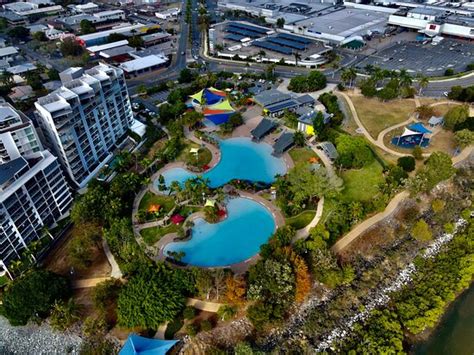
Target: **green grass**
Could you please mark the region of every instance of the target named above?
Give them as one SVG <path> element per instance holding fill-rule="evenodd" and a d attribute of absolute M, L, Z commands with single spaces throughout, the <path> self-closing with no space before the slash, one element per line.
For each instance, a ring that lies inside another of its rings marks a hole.
<path fill-rule="evenodd" d="M 153 205 L 160 205 L 164 212 L 164 213 L 168 213 L 175 205 L 174 198 L 171 196 L 155 195 L 155 194 L 151 192 L 147 192 L 144 196 L 140 202 L 139 207 L 140 210 L 145 210 L 147 211 L 150 206 Z"/>
<path fill-rule="evenodd" d="M 169 340 L 173 339 L 175 333 L 179 331 L 182 327 L 184 323 L 182 319 L 183 318 L 176 318 L 168 324 L 165 333 L 165 339 Z"/>
<path fill-rule="evenodd" d="M 291 226 L 296 230 L 301 229 L 305 227 L 311 222 L 317 212 L 314 210 L 306 210 L 297 215 L 292 217 L 286 218 L 286 224 Z"/>
<path fill-rule="evenodd" d="M 146 244 L 151 245 L 152 245 L 159 241 L 163 236 L 169 233 L 173 233 L 178 232 L 178 231 L 181 227 L 172 223 L 172 224 L 169 225 L 164 227 L 153 227 L 141 230 L 140 233 L 144 240 Z"/>
<path fill-rule="evenodd" d="M 186 143 L 183 149 L 179 155 L 176 159 L 176 161 L 182 161 L 189 165 L 197 167 L 201 167 L 205 165 L 209 164 L 212 159 L 212 154 L 210 150 L 195 143 L 190 141 L 186 141 Z M 196 158 L 196 154 L 190 153 L 190 148 L 199 148 L 198 156 Z"/>
<path fill-rule="evenodd" d="M 374 161 L 361 169 L 353 169 L 342 172 L 342 177 L 344 181 L 344 189 L 342 192 L 342 199 L 349 201 L 367 201 L 374 197 L 379 191 L 378 185 L 384 181 L 383 173 L 383 169 L 379 162 L 374 159 Z"/>
<path fill-rule="evenodd" d="M 317 156 L 315 152 L 308 147 L 303 147 L 301 148 L 294 148 L 289 151 L 289 154 L 295 164 L 296 165 L 300 163 L 307 162 L 312 158 L 317 158 Z"/>

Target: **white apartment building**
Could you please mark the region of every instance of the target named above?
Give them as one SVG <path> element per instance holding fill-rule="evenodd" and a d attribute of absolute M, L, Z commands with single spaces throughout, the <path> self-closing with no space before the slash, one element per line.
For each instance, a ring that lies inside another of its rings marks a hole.
<path fill-rule="evenodd" d="M 112 157 L 114 150 L 123 139 L 134 121 L 123 70 L 105 64 L 101 64 L 91 69 L 71 68 L 60 74 L 63 86 L 50 94 L 41 98 L 35 103 L 38 122 L 45 138 L 45 143 L 58 158 L 71 179 L 78 188 L 83 188 Z"/>
<path fill-rule="evenodd" d="M 33 241 L 40 239 L 43 235 L 42 231 L 43 227 L 50 227 L 67 214 L 72 202 L 71 193 L 57 159 L 48 150 L 43 150 L 35 130 L 30 120 L 22 113 L 16 110 L 6 102 L 0 105 L 0 274 L 6 271 L 11 260 L 21 257 L 21 253 Z"/>
<path fill-rule="evenodd" d="M 30 120 L 22 113 L 16 110 L 9 103 L 0 103 L 0 164 L 2 164 L 18 158 L 21 156 L 27 156 L 40 151 L 42 147 L 35 130 Z"/>

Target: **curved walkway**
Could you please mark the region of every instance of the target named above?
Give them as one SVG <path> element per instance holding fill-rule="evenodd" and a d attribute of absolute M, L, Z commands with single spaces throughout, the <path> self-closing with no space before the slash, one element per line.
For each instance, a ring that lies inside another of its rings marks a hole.
<path fill-rule="evenodd" d="M 203 311 L 216 313 L 219 309 L 221 307 L 225 305 L 222 303 L 213 302 L 205 301 L 193 298 L 188 298 L 187 301 L 186 306 L 191 306 L 199 310 Z"/>
<path fill-rule="evenodd" d="M 324 197 L 322 197 L 318 202 L 315 216 L 311 222 L 305 227 L 301 229 L 299 229 L 296 233 L 296 235 L 292 242 L 293 243 L 297 241 L 298 240 L 305 238 L 309 235 L 311 229 L 315 227 L 319 222 L 322 216 L 324 204 Z"/>
<path fill-rule="evenodd" d="M 377 214 L 357 225 L 349 232 L 341 238 L 333 245 L 331 249 L 334 253 L 338 253 L 343 250 L 363 233 L 381 221 L 390 216 L 395 212 L 403 201 L 409 197 L 408 191 L 403 191 L 398 194 L 392 199 L 383 212 Z M 458 155 L 452 158 L 453 165 L 456 166 L 463 162 L 463 161 L 472 157 L 474 150 L 474 145 L 466 148 Z"/>

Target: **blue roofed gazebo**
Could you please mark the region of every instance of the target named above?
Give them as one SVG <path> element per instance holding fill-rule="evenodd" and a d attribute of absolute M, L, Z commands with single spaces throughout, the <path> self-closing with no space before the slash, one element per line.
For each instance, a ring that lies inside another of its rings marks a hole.
<path fill-rule="evenodd" d="M 139 336 L 135 334 L 130 334 L 121 350 L 120 349 L 119 355 L 163 355 L 167 353 L 179 340 L 170 340 L 152 339 Z"/>

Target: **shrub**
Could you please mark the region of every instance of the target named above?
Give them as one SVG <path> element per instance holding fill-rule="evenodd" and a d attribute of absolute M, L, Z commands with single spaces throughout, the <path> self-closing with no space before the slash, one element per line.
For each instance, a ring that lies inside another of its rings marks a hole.
<path fill-rule="evenodd" d="M 421 147 L 417 146 L 413 149 L 412 153 L 413 157 L 417 160 L 422 160 L 423 158 L 423 152 Z"/>
<path fill-rule="evenodd" d="M 186 326 L 186 331 L 189 336 L 194 336 L 198 333 L 198 329 L 196 325 L 194 324 L 190 324 Z"/>
<path fill-rule="evenodd" d="M 200 323 L 200 327 L 201 331 L 208 331 L 212 329 L 212 323 L 208 320 L 204 320 Z"/>
<path fill-rule="evenodd" d="M 404 157 L 400 157 L 397 162 L 397 165 L 403 169 L 404 171 L 409 172 L 413 171 L 415 168 L 416 163 L 414 158 L 410 156 L 406 156 Z"/>
<path fill-rule="evenodd" d="M 191 306 L 187 306 L 184 310 L 183 312 L 183 316 L 184 318 L 189 320 L 194 318 L 196 314 L 196 312 L 195 308 Z"/>
<path fill-rule="evenodd" d="M 451 68 L 449 68 L 445 70 L 444 76 L 450 76 L 454 75 L 454 70 Z"/>
<path fill-rule="evenodd" d="M 21 277 L 14 280 L 6 289 L 3 295 L 3 315 L 9 320 L 12 325 L 24 325 L 31 319 L 35 317 L 46 317 L 56 301 L 67 298 L 70 294 L 70 289 L 67 280 L 61 276 L 51 272 L 43 270 L 34 270 Z"/>
<path fill-rule="evenodd" d="M 421 219 L 417 222 L 416 222 L 413 228 L 411 233 L 414 238 L 420 241 L 428 241 L 432 239 L 432 233 L 430 228 L 428 224 L 422 219 Z"/>

